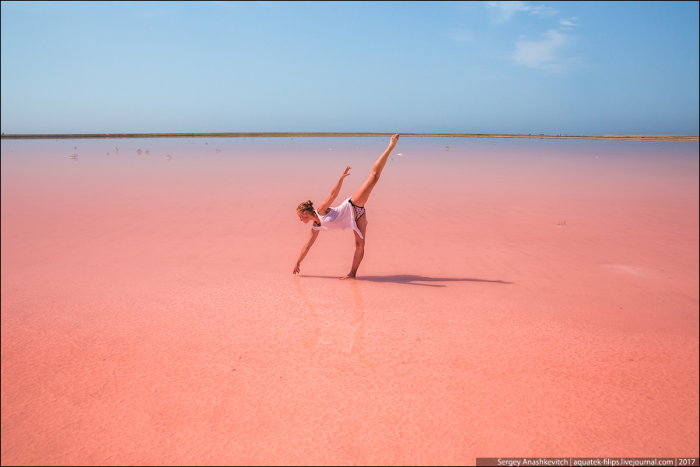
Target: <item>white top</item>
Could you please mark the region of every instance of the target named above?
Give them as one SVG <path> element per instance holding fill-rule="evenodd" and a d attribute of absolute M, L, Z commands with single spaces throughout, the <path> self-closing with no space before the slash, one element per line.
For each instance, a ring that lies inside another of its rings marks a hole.
<path fill-rule="evenodd" d="M 313 225 L 311 230 L 354 230 L 362 238 L 364 237 L 356 225 L 355 216 L 355 211 L 350 201 L 351 198 L 347 198 L 343 203 L 336 207 L 331 207 L 328 213 L 322 216 L 317 210 L 315 211 L 320 221 L 321 225 L 319 226 Z"/>

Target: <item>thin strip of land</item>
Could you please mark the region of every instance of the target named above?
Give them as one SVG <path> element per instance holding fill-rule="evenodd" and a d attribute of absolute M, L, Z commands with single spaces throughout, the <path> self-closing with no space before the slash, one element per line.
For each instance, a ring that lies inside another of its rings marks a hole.
<path fill-rule="evenodd" d="M 388 137 L 393 133 L 365 133 L 313 132 L 230 132 L 228 133 L 130 133 L 100 134 L 2 134 L 1 139 L 109 139 L 142 138 L 230 138 L 240 137 L 247 138 L 296 137 Z M 401 137 L 449 137 L 472 138 L 501 138 L 558 139 L 607 140 L 616 141 L 699 142 L 698 135 L 566 135 L 558 134 L 554 135 L 536 134 L 479 134 L 445 133 L 401 133 Z"/>

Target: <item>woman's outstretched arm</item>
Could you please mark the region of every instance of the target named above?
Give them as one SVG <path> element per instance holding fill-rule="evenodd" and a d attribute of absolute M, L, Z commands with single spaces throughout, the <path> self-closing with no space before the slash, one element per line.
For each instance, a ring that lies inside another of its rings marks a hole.
<path fill-rule="evenodd" d="M 320 204 L 317 210 L 321 215 L 325 215 L 328 209 L 339 194 L 344 178 L 350 175 L 348 171 L 352 168 L 348 165 L 344 171 L 340 178 L 334 187 L 330 195 L 324 202 Z"/>
<path fill-rule="evenodd" d="M 294 267 L 293 274 L 300 273 L 300 264 L 314 243 L 319 233 L 320 232 L 316 230 L 312 230 L 309 238 L 304 246 L 301 251 L 299 258 Z"/>

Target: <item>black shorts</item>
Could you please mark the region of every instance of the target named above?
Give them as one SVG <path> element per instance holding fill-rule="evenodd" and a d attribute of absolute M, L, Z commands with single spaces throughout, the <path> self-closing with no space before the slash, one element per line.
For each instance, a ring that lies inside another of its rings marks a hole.
<path fill-rule="evenodd" d="M 355 219 L 356 221 L 360 219 L 365 213 L 365 208 L 363 207 L 358 206 L 353 203 L 351 199 L 349 199 L 350 204 L 353 206 L 355 213 Z"/>

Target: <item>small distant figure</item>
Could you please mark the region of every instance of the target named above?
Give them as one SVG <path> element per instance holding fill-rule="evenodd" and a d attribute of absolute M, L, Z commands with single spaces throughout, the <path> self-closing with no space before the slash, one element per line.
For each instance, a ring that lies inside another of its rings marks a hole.
<path fill-rule="evenodd" d="M 169 161 L 173 158 L 169 155 L 167 155 L 166 158 L 167 161 Z"/>
<path fill-rule="evenodd" d="M 115 154 L 118 154 L 119 150 L 119 148 L 115 147 Z"/>
<path fill-rule="evenodd" d="M 71 159 L 75 161 L 79 160 L 78 159 L 78 154 L 72 154 L 74 155 L 70 156 L 70 160 Z"/>
<path fill-rule="evenodd" d="M 403 153 L 399 153 L 396 155 L 400 156 L 403 156 Z"/>
<path fill-rule="evenodd" d="M 565 219 L 564 221 L 559 221 L 557 224 L 558 227 L 561 227 L 566 228 L 567 227 Z"/>
<path fill-rule="evenodd" d="M 205 142 L 205 145 L 208 145 L 208 142 Z"/>
<path fill-rule="evenodd" d="M 144 152 L 148 155 L 150 155 L 150 150 L 148 149 Z"/>
<path fill-rule="evenodd" d="M 449 151 L 450 149 L 449 145 L 448 147 L 447 145 L 445 148 L 445 151 Z"/>
<path fill-rule="evenodd" d="M 137 150 L 137 154 L 141 155 L 142 154 L 142 150 L 140 148 Z"/>
<path fill-rule="evenodd" d="M 217 153 L 221 153 L 221 150 L 219 149 L 215 149 L 216 154 Z"/>

